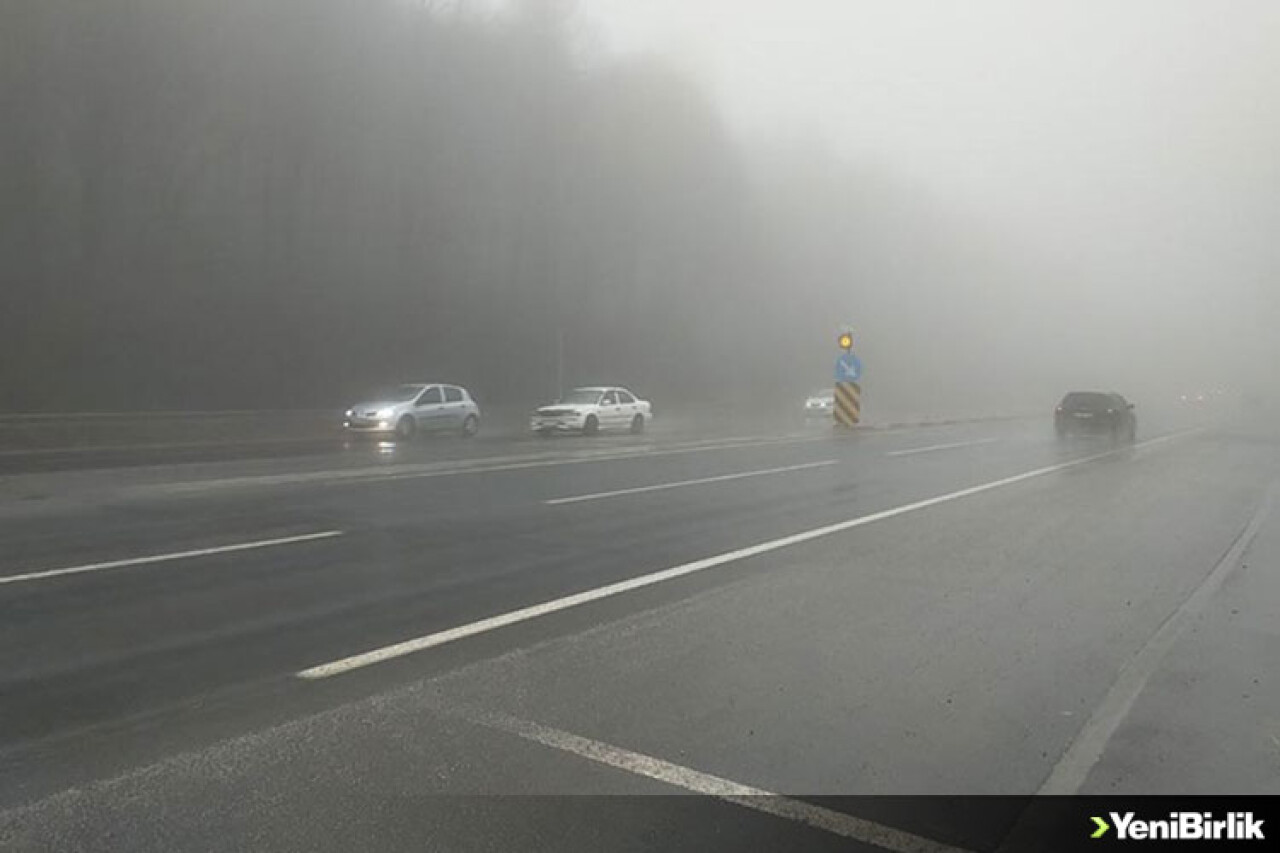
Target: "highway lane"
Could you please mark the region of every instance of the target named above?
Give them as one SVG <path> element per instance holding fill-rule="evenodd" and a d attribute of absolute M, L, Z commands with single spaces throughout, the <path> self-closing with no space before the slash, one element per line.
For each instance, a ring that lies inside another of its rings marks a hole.
<path fill-rule="evenodd" d="M 180 484 L 185 487 L 203 483 L 227 484 L 244 478 L 262 482 L 269 478 L 314 482 L 316 477 L 363 478 L 404 471 L 532 461 L 577 456 L 606 455 L 653 450 L 658 443 L 664 447 L 770 439 L 802 432 L 815 435 L 824 431 L 819 425 L 781 429 L 775 424 L 741 424 L 730 430 L 709 430 L 686 423 L 665 421 L 641 436 L 605 434 L 594 438 L 564 436 L 543 440 L 526 435 L 502 437 L 484 436 L 473 441 L 449 436 L 431 436 L 404 442 L 358 438 L 331 447 L 330 452 L 299 455 L 274 453 L 255 458 L 235 458 L 177 463 L 155 458 L 150 448 L 139 448 L 124 466 L 102 468 L 86 465 L 59 471 L 19 471 L 0 476 L 0 516 L 33 515 L 65 503 L 82 507 L 101 499 L 113 500 L 132 493 L 146 494 L 150 486 Z"/>
<path fill-rule="evenodd" d="M 71 413 L 67 415 L 0 415 L 0 475 L 148 466 L 319 457 L 333 458 L 351 454 L 359 455 L 377 442 L 373 436 L 353 436 L 342 431 L 340 411 L 292 411 Z M 508 410 L 487 414 L 480 436 L 469 442 L 483 446 L 507 443 L 524 432 L 523 413 Z M 456 444 L 457 434 L 424 435 L 415 446 Z"/>
<path fill-rule="evenodd" d="M 490 454 L 536 442 L 528 432 L 525 410 L 486 414 L 480 435 L 466 439 L 455 433 L 424 433 L 408 443 L 391 436 L 353 435 L 342 432 L 337 411 L 328 419 L 311 414 L 303 419 L 289 413 L 263 413 L 251 430 L 222 427 L 216 416 L 205 423 L 196 415 L 165 418 L 153 423 L 143 414 L 123 414 L 112 419 L 111 439 L 95 438 L 93 428 L 80 435 L 73 421 L 50 428 L 55 435 L 17 440 L 0 429 L 0 476 L 109 469 L 114 470 L 158 466 L 242 463 L 249 466 L 284 459 L 290 467 L 349 465 L 398 459 L 460 458 Z M 675 411 L 665 411 L 647 429 L 650 439 L 695 434 L 730 435 L 749 427 L 777 433 L 804 427 L 806 422 L 795 417 L 754 415 L 746 418 L 730 413 L 676 407 Z M 543 444 L 551 448 L 572 436 L 557 436 Z M 58 433 L 59 426 L 70 434 Z"/>
<path fill-rule="evenodd" d="M 200 493 L 182 505 L 169 500 L 108 510 L 97 517 L 53 518 L 4 532 L 9 549 L 30 570 L 183 551 L 333 530 L 344 531 L 343 541 L 284 551 L 209 556 L 191 568 L 174 563 L 22 586 L 5 591 L 18 598 L 17 617 L 6 622 L 4 670 L 12 677 L 31 678 L 34 669 L 74 670 L 83 663 L 187 643 L 173 637 L 175 624 L 197 637 L 229 633 L 227 614 L 235 614 L 248 628 L 306 618 L 331 637 L 333 614 L 368 611 L 357 630 L 384 639 L 421 625 L 425 615 L 404 596 L 429 593 L 436 604 L 434 620 L 481 615 L 511 585 L 516 605 L 525 597 L 566 592 L 581 578 L 610 580 L 645 567 L 694 558 L 741 542 L 734 515 L 767 523 L 759 532 L 782 534 L 802 527 L 817 511 L 825 522 L 862 506 L 872 510 L 920 496 L 936 485 L 928 478 L 910 491 L 912 471 L 932 472 L 926 462 L 888 466 L 875 449 L 863 454 L 859 442 L 838 448 L 858 470 L 828 471 L 815 498 L 812 481 L 781 476 L 766 488 L 713 493 L 714 503 L 705 507 L 701 494 L 649 496 L 620 515 L 615 507 L 581 507 L 582 512 L 546 512 L 538 500 L 638 483 L 676 481 L 692 473 L 744 470 L 743 453 L 767 460 L 744 465 L 805 464 L 828 449 L 828 442 L 801 443 L 506 471 L 454 478 L 442 489 L 439 479 L 376 482 L 335 490 L 268 490 L 263 495 L 239 491 L 210 502 Z M 492 580 L 498 586 L 467 602 L 454 601 L 458 588 L 483 587 Z M 1025 465 L 1048 460 L 1036 441 Z M 614 565 L 615 554 L 635 554 L 636 565 Z M 45 634 L 36 642 L 21 633 L 30 623 Z M 72 620 L 64 629 L 49 621 L 45 601 L 55 617 Z M 1025 463 L 1015 457 L 997 471 L 1002 473 Z M 660 542 L 648 543 L 654 528 L 666 532 Z M 965 476 L 971 459 L 953 473 Z M 549 516 L 557 532 L 545 531 Z"/>
<path fill-rule="evenodd" d="M 39 448 L 0 448 L 0 475 L 31 472 L 46 472 L 161 464 L 335 454 L 347 449 L 349 443 L 339 436 L 301 439 L 288 438 L 217 441 L 155 442 L 145 445 L 109 445 Z"/>
<path fill-rule="evenodd" d="M 370 643 L 387 642 L 740 545 L 745 527 L 753 535 L 781 535 L 806 526 L 814 516 L 830 521 L 861 506 L 876 510 L 932 489 L 931 476 L 916 484 L 902 474 L 930 469 L 926 463 L 897 463 L 880 450 L 929 440 L 934 430 L 833 440 L 824 434 L 764 443 L 665 447 L 638 458 L 564 457 L 560 463 L 436 477 L 218 489 L 94 508 L 94 512 L 27 518 L 3 528 L 8 548 L 0 585 L 9 616 L 0 629 L 0 664 L 12 689 L 31 704 L 30 714 L 3 727 L 6 736 L 47 732 L 66 714 L 79 724 L 105 704 L 151 707 L 181 685 L 216 686 L 228 676 L 212 676 L 230 663 L 230 677 L 241 679 L 296 669 L 317 656 L 351 654 Z M 127 559 L 309 535 L 316 532 L 342 532 L 340 538 L 7 584 L 3 576 L 46 572 Z M 604 501 L 551 507 L 544 501 L 620 488 L 835 461 L 841 463 L 762 476 L 746 487 L 714 483 L 628 497 L 626 506 Z M 1042 461 L 1045 448 L 1033 442 L 1028 460 Z M 165 677 L 138 678 L 147 662 Z M 207 679 L 192 677 L 203 661 L 211 671 Z M 48 710 L 51 692 L 63 698 Z M 951 475 L 967 476 L 968 462 Z"/>
<path fill-rule="evenodd" d="M 557 794 L 556 779 L 577 779 L 582 763 L 467 716 L 476 707 L 781 792 L 957 790 L 977 779 L 985 790 L 1032 791 L 1120 665 L 1211 567 L 1276 471 L 1274 444 L 1201 434 L 1073 466 L 1072 461 L 1108 450 L 1089 443 L 1060 449 L 1039 424 L 1002 423 L 766 443 L 458 474 L 349 482 L 247 483 L 53 512 L 2 527 L 5 543 L 21 543 L 22 560 L 4 559 L 3 573 L 254 541 L 313 530 L 342 531 L 325 539 L 1 585 L 5 792 L 15 802 L 190 749 L 209 761 L 245 746 L 210 743 L 298 719 L 265 735 L 270 755 L 294 757 L 256 781 L 311 773 L 340 756 L 374 775 L 371 758 L 415 732 L 436 745 L 439 727 L 462 727 L 473 772 L 449 776 L 443 791 L 502 790 L 508 783 Z M 1066 468 L 723 566 L 494 633 L 313 684 L 293 677 L 309 666 L 672 566 L 1063 464 Z M 547 786 L 506 772 L 514 750 L 526 772 L 565 762 Z M 312 783 L 289 806 L 295 813 L 336 794 Z M 414 770 L 390 760 L 390 776 L 453 766 L 446 750 Z M 356 700 L 434 675 L 443 677 L 364 705 Z M 25 813 L 18 827 L 47 821 L 60 805 Z M 603 773 L 617 790 L 634 790 L 634 773 Z M 172 762 L 158 771 L 179 792 L 198 781 L 174 778 Z M 546 502 L 637 489 L 642 490 L 563 505 Z M 331 744 L 317 755 L 301 749 L 298 740 Z"/>

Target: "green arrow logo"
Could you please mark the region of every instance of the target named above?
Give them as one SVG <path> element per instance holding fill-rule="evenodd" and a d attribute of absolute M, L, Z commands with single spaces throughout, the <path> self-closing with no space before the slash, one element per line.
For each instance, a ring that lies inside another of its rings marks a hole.
<path fill-rule="evenodd" d="M 1090 837 L 1096 839 L 1104 835 L 1110 828 L 1109 824 L 1102 818 L 1093 815 L 1092 819 L 1097 827 Z"/>

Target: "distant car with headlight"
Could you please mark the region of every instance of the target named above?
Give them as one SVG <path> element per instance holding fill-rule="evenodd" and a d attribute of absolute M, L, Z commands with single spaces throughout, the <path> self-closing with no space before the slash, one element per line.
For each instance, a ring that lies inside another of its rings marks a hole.
<path fill-rule="evenodd" d="M 408 383 L 375 394 L 368 402 L 357 403 L 344 413 L 343 427 L 348 433 L 391 434 L 403 439 L 411 438 L 420 432 L 455 431 L 466 437 L 474 436 L 480 428 L 480 410 L 470 393 L 460 386 L 436 383 Z"/>
<path fill-rule="evenodd" d="M 815 392 L 806 399 L 803 410 L 806 419 L 815 419 L 819 418 L 828 419 L 834 417 L 834 392 L 829 390 L 820 390 Z"/>
<path fill-rule="evenodd" d="M 642 433 L 653 416 L 650 402 L 637 397 L 625 388 L 606 386 L 588 386 L 574 389 L 552 404 L 538 408 L 531 416 L 530 429 L 539 435 L 548 436 L 557 432 L 568 432 L 592 435 L 604 430 L 628 430 L 634 434 Z"/>

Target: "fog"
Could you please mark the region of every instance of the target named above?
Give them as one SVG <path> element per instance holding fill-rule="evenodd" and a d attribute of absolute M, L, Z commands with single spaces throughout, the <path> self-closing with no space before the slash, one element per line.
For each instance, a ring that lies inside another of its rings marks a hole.
<path fill-rule="evenodd" d="M 844 305 L 878 371 L 934 394 L 938 382 L 982 383 L 1017 393 L 1057 384 L 1126 388 L 1155 397 L 1180 387 L 1269 386 L 1279 353 L 1271 330 L 1277 318 L 1277 157 L 1280 120 L 1273 41 L 1280 29 L 1280 9 L 1269 3 L 1154 2 L 1029 4 L 1025 3 L 679 2 L 618 3 L 596 4 L 607 38 L 621 51 L 659 51 L 695 71 L 714 93 L 743 144 L 755 149 L 783 192 L 805 163 L 815 164 L 810 186 L 792 186 L 792 205 L 830 224 L 829 244 L 808 283 L 818 304 Z M 821 225 L 805 221 L 801 238 L 816 239 Z M 820 212 L 809 206 L 825 185 Z"/>
<path fill-rule="evenodd" d="M 232 0 L 225 2 L 18 0 L 0 9 L 0 287 L 0 410 L 338 406 L 367 386 L 436 378 L 468 384 L 483 402 L 529 402 L 553 394 L 561 383 L 621 382 L 656 400 L 786 404 L 830 380 L 836 329 L 850 323 L 864 365 L 867 414 L 1037 409 L 1075 386 L 1119 390 L 1142 404 L 1213 386 L 1269 394 L 1280 352 L 1277 342 L 1280 100 L 1275 97 L 1280 8 L 1268 2 L 883 3 L 614 0 L 419 3 L 408 0 Z"/>

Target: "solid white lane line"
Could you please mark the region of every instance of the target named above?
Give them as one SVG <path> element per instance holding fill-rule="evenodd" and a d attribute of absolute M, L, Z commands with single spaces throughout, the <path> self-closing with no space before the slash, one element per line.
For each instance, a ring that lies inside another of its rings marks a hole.
<path fill-rule="evenodd" d="M 8 584 L 33 581 L 78 574 L 199 557 L 244 551 L 330 538 L 343 535 L 343 531 L 332 530 L 294 536 L 239 543 L 202 549 L 147 556 L 4 576 L 0 576 L 0 584 Z"/>
<path fill-rule="evenodd" d="M 310 680 L 330 677 L 522 622 L 677 578 L 853 529 L 861 526 L 996 489 L 1074 467 L 1141 447 L 1168 441 L 1195 431 L 1174 434 L 1041 468 L 860 517 L 794 534 L 534 605 L 304 669 L 296 673 L 297 677 Z"/>
<path fill-rule="evenodd" d="M 1216 593 L 1226 578 L 1240 562 L 1274 505 L 1276 487 L 1273 483 L 1248 523 L 1224 556 L 1186 600 L 1166 619 L 1143 647 L 1125 663 L 1114 682 L 1040 788 L 1039 795 L 1076 795 L 1086 781 L 1089 773 L 1098 762 L 1111 738 L 1127 716 L 1148 682 L 1183 631 Z"/>
<path fill-rule="evenodd" d="M 894 457 L 924 453 L 982 445 L 993 443 L 1000 439 L 994 438 L 987 438 L 978 440 L 934 445 L 886 452 L 885 456 Z"/>
<path fill-rule="evenodd" d="M 824 460 L 815 462 L 694 479 L 654 485 L 616 490 L 548 500 L 543 502 L 548 505 L 561 505 L 678 488 L 696 485 L 729 481 L 835 465 L 838 460 Z"/>
<path fill-rule="evenodd" d="M 962 853 L 961 849 L 879 823 L 784 796 L 616 746 L 497 712 L 467 710 L 455 714 L 473 723 L 594 762 L 699 794 L 710 796 L 753 810 L 897 853 Z"/>

